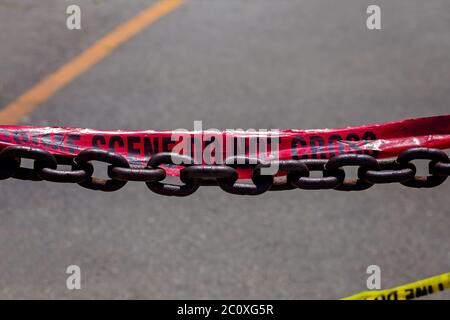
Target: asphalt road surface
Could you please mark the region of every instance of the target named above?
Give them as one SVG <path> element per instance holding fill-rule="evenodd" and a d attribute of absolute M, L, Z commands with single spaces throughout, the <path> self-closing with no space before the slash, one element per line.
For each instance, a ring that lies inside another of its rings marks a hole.
<path fill-rule="evenodd" d="M 449 182 L 432 190 L 413 190 L 397 185 L 378 186 L 364 192 L 348 193 L 333 191 L 295 191 L 266 194 L 255 198 L 232 196 L 216 188 L 203 188 L 186 199 L 166 198 L 149 192 L 144 184 L 132 183 L 114 194 L 94 192 L 72 185 L 7 180 L 0 183 L 0 298 L 150 298 L 335 299 L 365 290 L 367 266 L 374 264 L 381 266 L 383 289 L 450 271 L 450 235 Z M 374 123 L 414 117 L 449 113 L 450 91 L 450 2 L 446 0 L 412 0 L 376 1 L 382 9 L 382 31 L 369 31 L 366 27 L 366 8 L 373 1 L 293 0 L 188 0 L 185 4 L 163 17 L 64 88 L 22 120 L 22 124 L 86 127 L 106 129 L 160 129 L 193 128 L 193 120 L 202 120 L 205 128 L 321 128 Z M 0 0 L 0 109 L 117 26 L 153 3 L 141 0 L 70 0 Z M 80 4 L 82 11 L 82 29 L 78 31 L 65 29 L 67 4 Z M 81 290 L 66 290 L 66 267 L 73 264 L 80 265 L 82 273 Z M 440 293 L 432 298 L 450 299 L 449 293 Z"/>

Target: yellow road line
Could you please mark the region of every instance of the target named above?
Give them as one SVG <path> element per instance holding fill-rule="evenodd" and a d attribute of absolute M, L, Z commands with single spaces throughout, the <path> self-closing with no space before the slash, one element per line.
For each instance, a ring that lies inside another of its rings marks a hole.
<path fill-rule="evenodd" d="M 185 0 L 162 0 L 145 9 L 128 21 L 122 24 L 99 40 L 86 50 L 51 74 L 44 78 L 0 111 L 0 124 L 16 124 L 21 118 L 35 110 L 38 106 L 46 101 L 62 88 L 107 56 L 125 42 L 150 25 L 182 4 Z"/>

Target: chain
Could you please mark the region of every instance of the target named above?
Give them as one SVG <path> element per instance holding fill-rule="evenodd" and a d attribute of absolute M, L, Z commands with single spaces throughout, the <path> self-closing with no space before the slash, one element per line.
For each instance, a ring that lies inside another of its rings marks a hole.
<path fill-rule="evenodd" d="M 118 154 L 100 149 L 85 149 L 72 158 L 56 156 L 42 149 L 22 146 L 9 146 L 0 151 L 0 180 L 11 178 L 36 181 L 49 181 L 61 183 L 76 183 L 87 189 L 106 191 L 115 191 L 121 188 L 129 181 L 145 182 L 148 188 L 157 194 L 182 197 L 192 194 L 201 186 L 217 186 L 229 193 L 241 195 L 257 195 L 270 191 L 301 189 L 333 189 L 343 191 L 358 191 L 367 189 L 376 184 L 397 183 L 413 188 L 431 188 L 442 184 L 450 174 L 450 160 L 447 154 L 441 150 L 426 148 L 413 148 L 401 152 L 397 158 L 392 160 L 378 160 L 371 156 L 359 154 L 342 154 L 326 159 L 277 160 L 277 164 L 282 176 L 262 175 L 260 169 L 275 163 L 267 163 L 257 159 L 237 157 L 228 158 L 223 165 L 196 165 L 192 158 L 170 153 L 159 153 L 152 156 L 144 168 L 132 168 L 126 158 Z M 163 182 L 167 175 L 164 167 L 183 163 L 180 173 L 181 184 L 171 184 Z M 102 179 L 94 176 L 93 160 L 109 164 L 107 174 L 110 179 Z M 428 160 L 429 176 L 416 176 L 416 167 L 412 162 L 416 160 Z M 239 181 L 238 168 L 251 170 L 251 183 Z M 345 168 L 350 166 L 357 167 L 357 179 L 346 179 Z M 21 159 L 33 159 L 33 168 L 21 167 Z M 70 165 L 72 170 L 58 170 L 58 165 Z M 322 172 L 322 177 L 310 177 L 312 171 Z"/>

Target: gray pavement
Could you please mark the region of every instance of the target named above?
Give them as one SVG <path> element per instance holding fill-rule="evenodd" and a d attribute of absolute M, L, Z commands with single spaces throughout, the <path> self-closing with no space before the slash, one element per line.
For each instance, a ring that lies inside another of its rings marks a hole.
<path fill-rule="evenodd" d="M 380 186 L 358 193 L 290 191 L 249 198 L 228 195 L 215 188 L 203 188 L 187 199 L 164 198 L 149 192 L 144 185 L 134 183 L 113 194 L 97 193 L 76 186 L 6 180 L 0 184 L 0 298 L 150 298 L 335 299 L 365 290 L 367 265 L 376 264 L 382 268 L 382 284 L 385 288 L 450 271 L 450 212 L 448 204 L 449 182 L 433 190 L 411 190 L 398 185 Z M 23 121 L 27 124 L 90 127 L 106 129 L 159 129 L 192 128 L 194 120 L 203 120 L 204 126 L 214 128 L 321 128 L 373 123 L 449 112 L 450 92 L 450 2 L 443 0 L 380 0 L 383 31 L 368 31 L 365 26 L 365 11 L 371 0 L 252 0 L 189 0 L 184 5 L 151 26 L 54 96 Z M 0 107 L 5 105 L 44 76 L 63 64 L 104 34 L 154 2 L 138 0 L 78 1 L 40 0 L 0 0 Z M 82 31 L 68 31 L 65 27 L 65 7 L 70 3 L 80 3 L 83 15 Z M 82 290 L 70 291 L 65 288 L 66 266 L 78 264 L 82 270 Z M 432 297 L 450 299 L 449 292 Z"/>

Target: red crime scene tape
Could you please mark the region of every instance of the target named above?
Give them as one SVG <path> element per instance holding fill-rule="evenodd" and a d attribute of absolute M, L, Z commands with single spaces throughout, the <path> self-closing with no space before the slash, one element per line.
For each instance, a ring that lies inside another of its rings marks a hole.
<path fill-rule="evenodd" d="M 334 129 L 299 130 L 295 129 L 280 130 L 276 133 L 258 131 L 252 132 L 234 130 L 218 130 L 185 131 L 190 138 L 191 150 L 193 155 L 199 148 L 201 152 L 208 150 L 216 159 L 221 152 L 223 159 L 230 154 L 226 151 L 231 150 L 231 155 L 247 156 L 251 153 L 250 140 L 255 138 L 257 144 L 264 140 L 268 141 L 267 148 L 257 152 L 257 157 L 281 159 L 327 159 L 333 156 L 346 153 L 367 154 L 377 158 L 385 158 L 397 156 L 403 150 L 415 147 L 425 147 L 443 149 L 450 149 L 450 115 L 443 115 L 384 123 Z M 58 157 L 73 157 L 84 149 L 97 148 L 108 150 L 125 156 L 133 167 L 145 166 L 152 154 L 163 152 L 172 152 L 181 141 L 172 139 L 175 131 L 165 131 L 145 130 L 141 131 L 101 130 L 79 128 L 0 125 L 0 150 L 8 146 L 17 145 L 43 148 Z M 169 175 L 178 176 L 179 166 L 167 169 Z M 268 139 L 269 135 L 278 138 L 277 147 Z M 242 143 L 241 150 L 243 154 L 239 153 L 238 143 Z M 240 171 L 240 176 L 245 177 L 245 171 Z M 231 143 L 232 149 L 227 148 Z"/>

